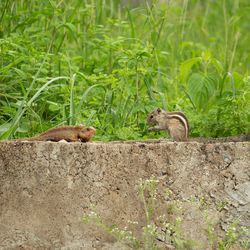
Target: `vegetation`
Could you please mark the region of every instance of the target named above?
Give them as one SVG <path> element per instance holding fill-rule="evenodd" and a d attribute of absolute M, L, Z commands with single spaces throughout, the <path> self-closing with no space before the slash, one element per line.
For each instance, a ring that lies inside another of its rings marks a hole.
<path fill-rule="evenodd" d="M 150 0 L 140 1 L 139 6 L 131 5 L 132 1 L 106 0 L 43 0 L 39 1 L 15 0 L 0 0 L 0 135 L 2 139 L 17 137 L 32 136 L 53 127 L 63 125 L 72 125 L 80 123 L 93 126 L 98 130 L 94 140 L 120 140 L 152 138 L 166 136 L 164 132 L 147 134 L 145 120 L 149 112 L 157 106 L 169 111 L 181 110 L 189 117 L 191 137 L 221 137 L 249 132 L 249 78 L 248 74 L 249 60 L 249 34 L 250 26 L 249 6 L 247 0 L 223 0 L 219 1 L 187 0 L 164 1 Z"/>
<path fill-rule="evenodd" d="M 246 227 L 238 226 L 239 218 L 233 221 L 229 224 L 223 237 L 216 235 L 215 229 L 216 225 L 214 221 L 217 214 L 212 219 L 207 210 L 210 205 L 210 201 L 207 196 L 201 197 L 198 200 L 191 197 L 185 201 L 171 200 L 170 196 L 171 191 L 167 189 L 164 195 L 164 200 L 167 201 L 168 207 L 168 214 L 161 214 L 153 220 L 153 215 L 156 211 L 158 207 L 162 206 L 158 197 L 162 196 L 157 189 L 157 185 L 159 181 L 153 176 L 148 180 L 142 181 L 140 178 L 139 185 L 140 197 L 143 204 L 145 215 L 145 225 L 143 228 L 137 227 L 138 223 L 137 221 L 128 221 L 128 225 L 124 229 L 120 229 L 117 224 L 107 226 L 102 222 L 102 218 L 95 210 L 93 206 L 91 207 L 92 211 L 81 219 L 82 222 L 93 225 L 103 229 L 124 246 L 129 249 L 149 249 L 153 250 L 162 249 L 205 249 L 204 245 L 199 244 L 188 237 L 182 229 L 182 224 L 184 220 L 183 210 L 187 208 L 186 205 L 190 204 L 195 207 L 200 211 L 201 218 L 192 218 L 196 221 L 200 221 L 200 225 L 202 225 L 202 220 L 206 221 L 207 228 L 204 228 L 204 232 L 200 232 L 201 235 L 206 234 L 210 244 L 209 249 L 219 249 L 223 250 L 234 249 L 249 249 L 249 238 L 248 240 L 249 231 Z M 222 212 L 222 209 L 229 209 L 228 203 L 223 204 L 219 204 L 217 213 Z M 138 231 L 142 231 L 141 234 L 144 237 L 138 235 Z"/>

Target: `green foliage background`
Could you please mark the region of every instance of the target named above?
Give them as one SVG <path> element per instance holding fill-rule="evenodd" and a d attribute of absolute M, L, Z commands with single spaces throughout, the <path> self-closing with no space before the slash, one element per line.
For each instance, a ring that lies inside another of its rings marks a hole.
<path fill-rule="evenodd" d="M 52 127 L 80 123 L 93 126 L 98 130 L 94 140 L 121 140 L 166 137 L 166 132 L 146 134 L 145 118 L 157 106 L 169 111 L 180 110 L 186 114 L 190 123 L 190 137 L 221 137 L 249 132 L 249 54 L 250 8 L 248 0 L 191 0 L 139 1 L 138 6 L 131 1 L 107 0 L 42 0 L 38 1 L 16 0 L 0 0 L 0 134 L 2 139 L 35 135 Z"/>

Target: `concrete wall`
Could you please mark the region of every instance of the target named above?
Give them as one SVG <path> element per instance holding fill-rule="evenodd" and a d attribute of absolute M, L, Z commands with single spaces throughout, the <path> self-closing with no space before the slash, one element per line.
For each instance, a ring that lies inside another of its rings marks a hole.
<path fill-rule="evenodd" d="M 173 200 L 187 201 L 192 197 L 206 197 L 207 212 L 214 225 L 215 233 L 220 237 L 231 216 L 236 219 L 241 214 L 240 225 L 249 225 L 250 198 L 249 171 L 249 152 L 250 142 L 224 143 L 173 142 L 167 140 L 151 140 L 147 141 L 74 143 L 26 142 L 0 141 L 0 249 L 57 249 L 116 249 L 120 246 L 105 231 L 79 221 L 83 214 L 89 212 L 91 204 L 95 205 L 95 209 L 101 216 L 106 225 L 118 224 L 121 228 L 127 225 L 128 220 L 139 221 L 136 233 L 139 238 L 141 229 L 145 224 L 145 215 L 137 184 L 139 178 L 148 179 L 153 175 L 159 179 L 159 192 L 163 194 L 166 187 L 173 192 L 167 202 L 163 195 L 159 197 L 159 206 L 152 219 L 163 213 L 169 214 L 169 207 Z M 184 202 L 182 228 L 186 235 L 202 245 L 202 249 L 206 249 L 209 245 L 208 235 L 204 230 L 206 224 L 201 215 L 201 211 L 191 204 Z M 220 201 L 231 203 L 229 209 L 216 212 Z M 162 247 L 167 243 L 159 241 Z"/>

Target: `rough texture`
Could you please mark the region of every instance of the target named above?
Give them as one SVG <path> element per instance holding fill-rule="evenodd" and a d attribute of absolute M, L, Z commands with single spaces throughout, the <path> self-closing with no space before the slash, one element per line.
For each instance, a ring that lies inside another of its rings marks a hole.
<path fill-rule="evenodd" d="M 249 226 L 250 196 L 249 173 L 249 156 L 250 142 L 211 143 L 187 142 L 172 142 L 168 140 L 150 140 L 148 141 L 113 142 L 105 143 L 98 142 L 86 143 L 20 142 L 0 141 L 0 249 L 7 249 L 15 248 L 20 249 L 81 249 L 116 249 L 120 247 L 105 231 L 79 221 L 83 214 L 89 212 L 91 204 L 95 205 L 95 209 L 101 216 L 105 224 L 110 226 L 116 222 L 121 228 L 127 225 L 127 220 L 138 221 L 138 235 L 145 223 L 145 216 L 137 185 L 139 178 L 148 179 L 153 175 L 159 179 L 159 190 L 163 192 L 167 188 L 172 191 L 171 200 L 187 200 L 191 197 L 208 197 L 211 201 L 208 211 L 208 215 L 214 223 L 217 235 L 221 235 L 232 215 L 234 219 L 241 215 L 240 221 L 241 225 Z M 208 236 L 203 229 L 207 227 L 198 208 L 190 203 L 185 203 L 183 211 L 184 220 L 182 227 L 186 234 L 206 249 L 209 245 Z M 225 200 L 230 203 L 230 209 L 219 213 L 215 213 L 218 203 Z M 170 201 L 162 200 L 156 214 L 167 213 Z"/>

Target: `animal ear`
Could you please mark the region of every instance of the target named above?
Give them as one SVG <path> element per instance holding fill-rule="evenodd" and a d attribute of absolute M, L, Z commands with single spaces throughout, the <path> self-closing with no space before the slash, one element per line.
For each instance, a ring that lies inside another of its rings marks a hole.
<path fill-rule="evenodd" d="M 161 111 L 161 109 L 159 108 L 157 108 L 157 112 L 160 113 Z"/>

